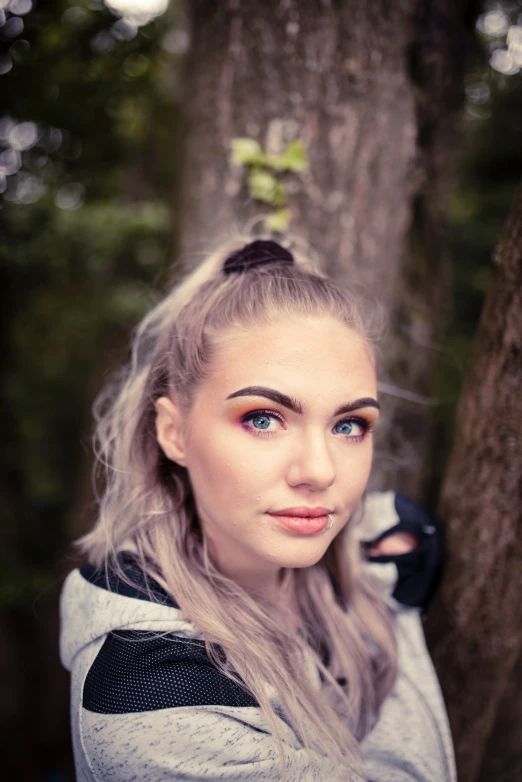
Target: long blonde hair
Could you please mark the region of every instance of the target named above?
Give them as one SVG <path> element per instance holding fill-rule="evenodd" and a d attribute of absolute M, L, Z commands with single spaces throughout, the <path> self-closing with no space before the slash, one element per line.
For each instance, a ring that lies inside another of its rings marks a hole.
<path fill-rule="evenodd" d="M 211 253 L 193 272 L 186 272 L 168 294 L 145 316 L 133 333 L 130 362 L 109 382 L 96 399 L 93 409 L 96 422 L 94 479 L 99 512 L 94 528 L 74 543 L 95 567 L 111 568 L 127 580 L 117 555 L 130 541 L 141 570 L 161 584 L 202 634 L 208 655 L 219 671 L 256 697 L 273 736 L 281 761 L 282 779 L 286 781 L 286 762 L 278 725 L 279 707 L 273 707 L 265 687 L 272 687 L 311 760 L 321 754 L 337 766 L 359 774 L 362 760 L 358 743 L 370 729 L 379 707 L 392 689 L 397 675 L 397 650 L 391 614 L 362 571 L 360 548 L 353 530 L 360 507 L 333 541 L 320 561 L 308 568 L 284 570 L 282 587 L 294 590 L 299 611 L 299 632 L 294 632 L 285 607 L 252 595 L 218 571 L 211 558 L 198 519 L 187 469 L 167 459 L 157 441 L 155 427 L 155 401 L 160 397 L 174 395 L 184 414 L 189 412 L 198 389 L 212 371 L 212 359 L 219 347 L 219 336 L 224 329 L 270 322 L 283 316 L 333 316 L 370 340 L 368 323 L 364 321 L 358 298 L 323 274 L 310 255 L 293 250 L 295 265 L 257 267 L 245 273 L 223 274 L 222 265 L 228 254 L 252 239 L 242 236 Z M 311 680 L 305 659 L 311 655 L 320 673 L 321 689 Z"/>

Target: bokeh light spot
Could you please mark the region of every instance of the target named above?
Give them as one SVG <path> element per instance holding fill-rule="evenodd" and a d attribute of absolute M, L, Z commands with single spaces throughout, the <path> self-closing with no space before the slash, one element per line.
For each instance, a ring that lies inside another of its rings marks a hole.
<path fill-rule="evenodd" d="M 162 47 L 171 54 L 179 56 L 184 54 L 188 50 L 190 42 L 190 36 L 187 30 L 179 29 L 172 29 L 164 38 L 162 41 Z"/>
<path fill-rule="evenodd" d="M 503 36 L 507 31 L 510 24 L 509 19 L 506 14 L 499 10 L 492 10 L 480 16 L 477 23 L 477 26 L 480 31 L 489 36 Z"/>
<path fill-rule="evenodd" d="M 20 151 L 30 149 L 36 142 L 38 138 L 38 130 L 35 124 L 31 122 L 23 122 L 13 126 L 9 131 L 7 135 L 7 141 L 13 149 Z"/>
<path fill-rule="evenodd" d="M 11 149 L 7 149 L 0 153 L 0 172 L 8 176 L 15 174 L 21 168 L 21 155 L 17 150 Z"/>
<path fill-rule="evenodd" d="M 131 78 L 137 78 L 143 75 L 147 72 L 149 65 L 149 61 L 147 57 L 141 54 L 135 54 L 127 56 L 123 63 L 123 70 L 125 74 Z"/>
<path fill-rule="evenodd" d="M 114 38 L 119 41 L 131 40 L 137 35 L 138 27 L 126 19 L 122 18 L 113 24 L 111 31 Z"/>
<path fill-rule="evenodd" d="M 168 6 L 168 0 L 105 0 L 107 6 L 132 24 L 137 27 L 145 25 L 154 18 L 164 13 Z"/>
<path fill-rule="evenodd" d="M 11 16 L 13 17 L 8 18 L 4 25 L 0 29 L 0 37 L 4 40 L 9 40 L 15 37 L 21 33 L 24 28 L 24 24 L 22 19 L 16 16 Z"/>
<path fill-rule="evenodd" d="M 492 54 L 490 58 L 490 63 L 493 68 L 504 75 L 511 75 L 518 72 L 518 67 L 515 63 L 511 54 L 505 49 L 497 49 Z"/>
<path fill-rule="evenodd" d="M 12 69 L 13 65 L 11 58 L 5 54 L 0 54 L 0 75 L 6 74 Z"/>
<path fill-rule="evenodd" d="M 24 15 L 30 12 L 33 6 L 32 0 L 10 0 L 9 5 L 9 10 L 14 14 L 19 16 Z"/>
<path fill-rule="evenodd" d="M 28 204 L 32 204 L 39 200 L 47 188 L 38 178 L 22 172 L 18 177 L 16 185 L 15 196 L 14 200 L 19 203 Z"/>
<path fill-rule="evenodd" d="M 74 6 L 63 13 L 62 20 L 68 27 L 81 27 L 89 21 L 89 13 L 86 9 L 76 6 Z"/>
<path fill-rule="evenodd" d="M 55 196 L 55 203 L 60 209 L 69 210 L 79 209 L 82 206 L 85 189 L 81 183 L 69 183 L 59 188 Z"/>

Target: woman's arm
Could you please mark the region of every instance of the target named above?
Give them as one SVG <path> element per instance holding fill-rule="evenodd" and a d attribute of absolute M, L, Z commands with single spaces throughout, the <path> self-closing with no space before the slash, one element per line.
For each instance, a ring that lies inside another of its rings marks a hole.
<path fill-rule="evenodd" d="M 366 554 L 373 557 L 402 554 L 407 553 L 415 549 L 419 542 L 416 536 L 406 532 L 395 532 L 388 535 L 375 543 L 368 543 L 366 549 Z"/>
<path fill-rule="evenodd" d="M 396 609 L 403 607 L 418 608 L 422 614 L 426 611 L 442 576 L 444 561 L 444 549 L 442 529 L 437 517 L 412 499 L 399 493 L 389 491 L 371 493 L 366 497 L 363 518 L 357 528 L 357 532 L 363 552 L 366 572 L 384 594 L 389 603 Z"/>
<path fill-rule="evenodd" d="M 281 781 L 281 768 L 279 755 L 259 709 L 235 707 L 201 705 L 125 714 L 102 714 L 84 711 L 82 717 L 82 744 L 85 762 L 84 774 L 78 776 L 78 782 L 132 782 L 200 782 L 204 780 L 230 782 Z M 366 782 L 360 777 L 351 776 L 345 770 L 341 771 L 320 756 L 315 763 L 310 762 L 305 751 L 298 743 L 294 732 L 280 719 L 280 725 L 286 759 L 287 782 L 302 780 L 309 782 Z"/>

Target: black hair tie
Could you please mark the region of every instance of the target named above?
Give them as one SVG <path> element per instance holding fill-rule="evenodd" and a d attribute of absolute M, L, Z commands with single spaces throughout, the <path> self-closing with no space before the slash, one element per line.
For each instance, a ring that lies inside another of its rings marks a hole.
<path fill-rule="evenodd" d="M 294 264 L 294 257 L 289 251 L 273 241 L 269 240 L 255 240 L 229 255 L 223 265 L 223 272 L 226 274 L 242 271 L 246 271 L 254 267 L 265 265 L 272 263 L 290 264 Z"/>

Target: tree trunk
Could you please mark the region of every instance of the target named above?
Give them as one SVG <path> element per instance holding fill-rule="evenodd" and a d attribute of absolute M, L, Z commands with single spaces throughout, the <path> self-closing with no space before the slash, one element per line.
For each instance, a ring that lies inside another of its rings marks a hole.
<path fill-rule="evenodd" d="M 472 782 L 476 779 L 502 695 L 522 648 L 522 602 L 520 598 L 522 565 L 522 452 L 520 439 L 522 430 L 522 396 L 520 389 L 522 362 L 522 185 L 495 254 L 496 275 L 488 294 L 479 327 L 470 373 L 459 405 L 454 446 L 441 496 L 440 513 L 447 526 L 448 563 L 445 579 L 431 610 L 426 628 L 428 641 L 447 701 L 462 782 Z M 520 724 L 511 724 L 511 730 L 520 735 Z"/>
<path fill-rule="evenodd" d="M 444 325 L 445 253 L 441 227 L 441 205 L 451 184 L 452 154 L 456 146 L 455 126 L 461 104 L 465 48 L 478 2 L 445 0 L 388 2 L 289 0 L 267 3 L 260 0 L 194 1 L 190 4 L 192 41 L 186 69 L 185 122 L 181 234 L 181 256 L 184 267 L 193 267 L 217 240 L 226 239 L 235 228 L 246 229 L 270 210 L 249 198 L 244 170 L 230 163 L 231 140 L 240 136 L 254 139 L 270 152 L 279 153 L 288 140 L 303 139 L 311 166 L 307 174 L 287 176 L 293 219 L 290 228 L 320 253 L 325 270 L 348 286 L 355 280 L 377 296 L 392 317 L 391 333 L 383 350 L 381 397 L 386 406 L 384 418 L 392 423 L 377 454 L 372 487 L 393 487 L 421 496 L 429 441 L 430 407 L 418 403 L 429 391 L 429 372 L 433 352 L 428 348 Z M 395 386 L 402 388 L 397 402 Z"/>
<path fill-rule="evenodd" d="M 522 779 L 522 733 L 520 729 L 522 725 L 522 649 L 517 661 L 507 680 L 503 696 L 498 705 L 495 724 L 484 751 L 483 761 L 480 767 L 480 773 L 477 778 L 477 782 L 511 782 Z"/>

